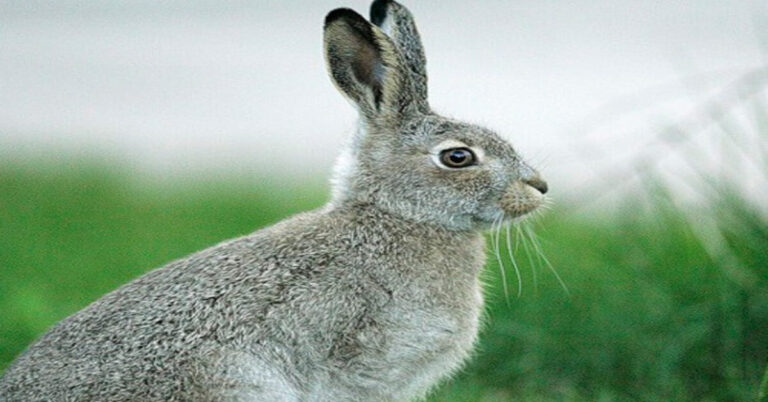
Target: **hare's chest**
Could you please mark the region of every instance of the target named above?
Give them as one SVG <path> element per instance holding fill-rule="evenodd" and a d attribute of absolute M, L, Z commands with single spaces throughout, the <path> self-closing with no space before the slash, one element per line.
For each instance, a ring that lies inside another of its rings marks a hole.
<path fill-rule="evenodd" d="M 395 368 L 399 377 L 393 384 L 398 384 L 398 390 L 406 399 L 418 396 L 427 391 L 433 385 L 459 368 L 470 354 L 477 338 L 480 316 L 482 308 L 482 296 L 479 284 L 475 283 L 455 297 L 451 303 L 440 303 L 438 299 L 426 304 L 424 300 L 404 300 L 389 313 L 390 325 L 387 330 L 382 356 L 388 367 Z"/>

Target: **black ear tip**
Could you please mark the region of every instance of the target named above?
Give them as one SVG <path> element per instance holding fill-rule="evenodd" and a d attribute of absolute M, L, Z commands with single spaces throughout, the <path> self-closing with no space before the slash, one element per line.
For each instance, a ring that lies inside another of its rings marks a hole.
<path fill-rule="evenodd" d="M 324 27 L 326 27 L 335 21 L 343 19 L 349 21 L 358 21 L 362 20 L 365 21 L 363 17 L 353 10 L 348 8 L 337 8 L 328 13 L 325 19 Z"/>
<path fill-rule="evenodd" d="M 378 26 L 381 26 L 386 18 L 387 14 L 388 7 L 392 2 L 392 0 L 376 0 L 371 4 L 370 13 L 370 18 L 371 22 Z"/>

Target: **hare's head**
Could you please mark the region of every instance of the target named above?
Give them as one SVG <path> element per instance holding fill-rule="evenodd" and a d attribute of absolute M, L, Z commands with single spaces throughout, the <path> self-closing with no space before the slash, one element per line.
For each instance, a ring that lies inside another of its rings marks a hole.
<path fill-rule="evenodd" d="M 332 80 L 343 94 L 357 106 L 361 116 L 358 131 L 336 165 L 333 201 L 337 205 L 349 202 L 373 203 L 383 209 L 418 221 L 434 223 L 455 229 L 472 229 L 484 227 L 503 216 L 509 219 L 520 218 L 542 205 L 548 187 L 536 171 L 525 163 L 510 144 L 488 129 L 439 116 L 430 110 L 427 98 L 426 62 L 421 41 L 410 12 L 397 2 L 377 0 L 371 5 L 371 23 L 350 9 L 336 9 L 326 16 L 324 35 L 326 61 Z"/>

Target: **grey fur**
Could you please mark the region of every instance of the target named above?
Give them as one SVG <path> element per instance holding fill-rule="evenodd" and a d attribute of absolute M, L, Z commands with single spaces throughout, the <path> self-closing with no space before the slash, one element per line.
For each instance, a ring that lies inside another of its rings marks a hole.
<path fill-rule="evenodd" d="M 360 127 L 340 160 L 334 178 L 332 201 L 322 209 L 299 215 L 245 237 L 228 241 L 150 272 L 111 293 L 54 326 L 17 358 L 0 381 L 0 401 L 401 401 L 423 397 L 435 384 L 459 368 L 472 350 L 477 334 L 483 299 L 478 276 L 485 259 L 483 232 L 497 218 L 514 219 L 534 210 L 544 196 L 525 182 L 542 184 L 535 171 L 524 164 L 509 144 L 487 129 L 437 116 L 425 108 L 426 78 L 424 66 L 412 65 L 419 58 L 402 54 L 422 48 L 409 12 L 397 3 L 389 2 L 387 19 L 401 28 L 392 38 L 350 10 L 335 10 L 325 22 L 325 48 L 332 79 L 360 110 Z M 458 145 L 474 150 L 479 164 L 457 170 L 440 166 L 439 152 Z"/>

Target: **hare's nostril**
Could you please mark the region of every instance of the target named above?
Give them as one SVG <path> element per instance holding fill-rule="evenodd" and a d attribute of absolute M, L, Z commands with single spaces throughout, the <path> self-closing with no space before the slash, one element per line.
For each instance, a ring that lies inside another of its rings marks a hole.
<path fill-rule="evenodd" d="M 548 187 L 547 183 L 543 180 L 537 178 L 535 179 L 525 180 L 524 182 L 528 185 L 536 189 L 542 194 L 546 194 L 548 191 Z"/>

